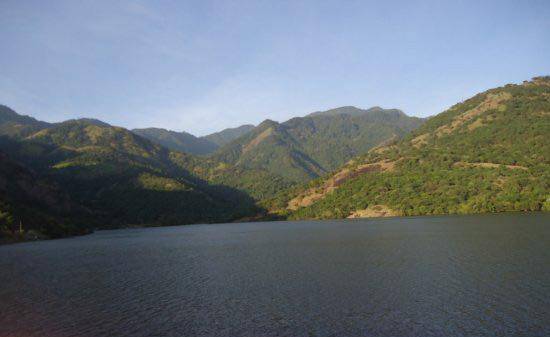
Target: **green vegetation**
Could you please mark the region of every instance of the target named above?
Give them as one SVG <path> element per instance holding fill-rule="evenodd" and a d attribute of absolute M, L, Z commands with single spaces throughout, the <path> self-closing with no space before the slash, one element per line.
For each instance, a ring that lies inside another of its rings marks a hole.
<path fill-rule="evenodd" d="M 550 195 L 550 113 L 550 78 L 544 77 L 519 85 L 510 85 L 485 92 L 454 106 L 445 112 L 431 119 L 404 139 L 355 159 L 352 163 L 336 171 L 331 177 L 319 180 L 290 194 L 281 194 L 265 204 L 292 219 L 313 218 L 341 218 L 374 205 L 383 205 L 403 215 L 482 213 L 487 212 L 548 210 Z M 313 193 L 322 193 L 322 197 L 318 198 L 311 204 L 293 211 L 285 208 L 290 200 L 296 197 L 301 198 Z M 335 189 L 323 193 L 323 188 L 334 182 L 337 175 L 347 179 L 340 179 Z"/>
<path fill-rule="evenodd" d="M 254 129 L 254 125 L 246 124 L 247 125 L 242 125 L 238 127 L 225 129 L 219 132 L 213 133 L 209 135 L 200 138 L 205 139 L 217 145 L 220 147 L 231 142 L 236 139 L 244 135 Z"/>
<path fill-rule="evenodd" d="M 224 146 L 211 156 L 211 160 L 216 163 L 226 163 L 226 170 L 211 170 L 203 177 L 244 190 L 258 200 L 270 199 L 278 192 L 292 186 L 324 175 L 358 154 L 362 154 L 382 142 L 401 137 L 422 124 L 422 119 L 407 116 L 399 110 L 386 110 L 379 108 L 364 110 L 351 107 L 346 107 L 326 112 L 313 114 L 305 117 L 295 118 L 283 123 L 267 120 L 243 136 Z"/>
<path fill-rule="evenodd" d="M 393 109 L 386 110 L 377 107 L 365 110 L 352 107 L 344 107 L 310 115 L 303 118 L 294 118 L 284 123 L 288 131 L 301 147 L 302 151 L 310 157 L 323 168 L 323 170 L 329 172 L 339 167 L 355 156 L 365 154 L 372 148 L 384 142 L 402 137 L 423 124 L 423 119 L 408 116 L 399 110 Z"/>
<path fill-rule="evenodd" d="M 251 125 L 243 125 L 235 128 L 230 128 L 202 137 L 197 137 L 191 134 L 184 132 L 177 132 L 163 129 L 155 128 L 135 129 L 131 131 L 136 134 L 165 147 L 171 150 L 181 152 L 198 155 L 207 155 L 213 153 L 220 147 L 238 138 L 252 130 L 255 126 Z"/>
<path fill-rule="evenodd" d="M 175 154 L 167 149 L 124 129 L 81 120 L 57 124 L 39 131 L 23 139 L 14 140 L 7 138 L 0 139 L 0 148 L 4 151 L 0 181 L 7 182 L 4 189 L 0 188 L 0 201 L 9 206 L 16 221 L 22 220 L 26 230 L 34 229 L 51 237 L 75 234 L 80 231 L 85 232 L 93 228 L 109 228 L 133 225 L 168 225 L 204 222 L 225 222 L 247 216 L 253 216 L 260 212 L 251 198 L 244 193 L 230 187 L 210 184 L 190 173 L 173 159 L 177 157 L 191 157 L 181 153 Z M 39 186 L 44 187 L 44 191 L 37 190 Z M 74 227 L 74 231 L 68 228 L 69 224 Z"/>
<path fill-rule="evenodd" d="M 28 232 L 33 230 L 51 237 L 58 237 L 66 235 L 74 235 L 87 232 L 90 228 L 91 223 L 86 224 L 88 214 L 86 210 L 73 203 L 67 195 L 53 182 L 38 176 L 28 167 L 9 158 L 6 154 L 0 152 L 0 236 L 15 239 L 20 239 Z"/>
<path fill-rule="evenodd" d="M 206 140 L 220 149 L 207 156 L 197 156 L 172 149 L 190 145 L 185 135 L 157 129 L 127 131 L 90 118 L 50 124 L 17 114 L 7 107 L 0 106 L 0 236 L 17 240 L 43 236 L 58 237 L 87 233 L 95 228 L 114 228 L 128 226 L 151 226 L 228 221 L 259 218 L 334 218 L 389 215 L 459 214 L 489 212 L 550 210 L 550 77 L 541 77 L 519 85 L 509 85 L 479 94 L 428 120 L 408 117 L 399 110 L 386 110 L 376 107 L 368 110 L 346 107 L 316 113 L 282 123 L 267 120 L 254 128 L 247 126 L 226 130 Z"/>
<path fill-rule="evenodd" d="M 215 143 L 207 139 L 197 137 L 185 132 L 178 132 L 155 128 L 147 128 L 145 129 L 135 129 L 131 131 L 136 134 L 161 145 L 171 150 L 176 151 L 199 155 L 205 155 L 214 152 L 219 146 Z"/>
<path fill-rule="evenodd" d="M 8 206 L 2 203 L 0 207 L 0 231 L 3 233 L 8 233 L 13 232 L 14 220 L 14 218 L 12 214 L 7 210 Z"/>
<path fill-rule="evenodd" d="M 39 130 L 52 126 L 46 122 L 42 122 L 28 116 L 23 116 L 18 114 L 7 106 L 0 105 L 0 136 L 7 136 L 16 138 L 20 138 L 25 137 Z"/>

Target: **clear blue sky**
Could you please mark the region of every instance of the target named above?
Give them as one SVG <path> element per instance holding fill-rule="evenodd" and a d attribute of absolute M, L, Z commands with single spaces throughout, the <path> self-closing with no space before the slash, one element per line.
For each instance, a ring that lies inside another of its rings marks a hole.
<path fill-rule="evenodd" d="M 505 1 L 220 1 L 113 1 L 1 0 L 0 4 L 2 49 L 0 53 L 0 102 L 20 112 L 46 121 L 58 121 L 79 117 L 95 117 L 113 124 L 131 128 L 153 126 L 186 131 L 200 135 L 245 123 L 258 123 L 267 118 L 281 121 L 313 111 L 345 105 L 394 107 L 416 116 L 432 115 L 482 90 L 508 83 L 518 83 L 533 76 L 550 74 L 550 1 Z"/>

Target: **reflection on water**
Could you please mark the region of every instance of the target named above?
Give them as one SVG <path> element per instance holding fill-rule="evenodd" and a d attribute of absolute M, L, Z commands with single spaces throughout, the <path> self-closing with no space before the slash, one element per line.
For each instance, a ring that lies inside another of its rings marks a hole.
<path fill-rule="evenodd" d="M 0 246 L 0 336 L 370 336 L 550 336 L 550 213 L 382 219 L 310 222 L 249 223 L 106 231 L 78 238 Z"/>

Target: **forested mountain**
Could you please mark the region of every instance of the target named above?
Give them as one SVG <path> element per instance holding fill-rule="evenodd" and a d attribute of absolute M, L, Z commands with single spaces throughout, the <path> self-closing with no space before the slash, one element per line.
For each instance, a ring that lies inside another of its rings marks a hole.
<path fill-rule="evenodd" d="M 419 126 L 424 120 L 413 117 L 409 117 L 399 110 L 391 110 L 375 109 L 363 110 L 355 108 L 351 115 L 349 109 L 341 108 L 342 113 L 317 113 L 304 117 L 293 118 L 283 123 L 267 120 L 243 136 L 220 148 L 212 157 L 217 161 L 226 163 L 245 169 L 263 170 L 290 183 L 302 182 L 322 175 L 341 165 L 354 156 L 365 152 L 384 141 L 400 137 Z"/>
<path fill-rule="evenodd" d="M 173 159 L 189 155 L 171 151 L 125 129 L 111 126 L 102 126 L 88 120 L 63 122 L 41 130 L 22 139 L 0 138 L 0 148 L 9 162 L 19 163 L 20 171 L 29 170 L 35 173 L 23 175 L 44 183 L 48 186 L 60 187 L 70 202 L 88 211 L 94 227 L 106 228 L 133 225 L 161 225 L 227 221 L 256 214 L 257 210 L 252 199 L 244 193 L 225 186 L 217 186 L 209 184 L 188 172 Z M 70 217 L 72 213 L 54 212 L 45 207 L 43 212 L 39 206 L 49 204 L 45 201 L 36 203 L 36 213 L 45 213 L 52 220 L 45 229 L 35 222 L 25 221 L 25 228 L 36 229 L 51 235 L 61 231 L 65 217 Z M 17 219 L 25 218 L 25 208 L 21 205 L 35 205 L 33 199 L 29 197 L 26 202 L 11 199 L 9 190 L 7 190 L 2 200 L 5 209 L 10 210 Z M 5 181 L 13 180 L 12 170 L 1 177 Z M 36 185 L 31 181 L 24 186 Z"/>
<path fill-rule="evenodd" d="M 198 156 L 172 149 L 187 145 L 182 134 L 159 129 L 131 131 L 92 119 L 71 120 L 61 123 L 46 123 L 18 114 L 4 106 L 0 106 L 0 232 L 16 231 L 21 223 L 24 230 L 55 237 L 86 232 L 95 228 L 230 221 L 262 215 L 267 207 L 273 215 L 292 219 L 491 212 L 522 210 L 550 210 L 550 77 L 540 77 L 519 85 L 508 85 L 481 93 L 428 120 L 411 117 L 396 109 L 343 107 L 288 120 L 283 123 L 267 120 L 252 129 L 248 126 L 217 135 L 219 145 L 240 134 L 210 155 Z M 137 134 L 149 135 L 154 142 Z"/>
<path fill-rule="evenodd" d="M 364 153 L 383 142 L 400 138 L 421 125 L 425 119 L 408 116 L 398 109 L 383 109 L 376 107 L 368 110 L 340 108 L 300 118 L 293 118 L 283 124 L 291 135 L 300 145 L 304 152 L 327 171 L 331 171 L 356 156 Z"/>
<path fill-rule="evenodd" d="M 202 138 L 214 143 L 220 147 L 242 136 L 250 131 L 254 129 L 254 125 L 250 124 L 246 124 L 238 127 L 232 128 L 227 128 L 219 132 L 214 133 L 201 137 Z"/>
<path fill-rule="evenodd" d="M 372 107 L 368 109 L 361 109 L 354 106 L 345 106 L 323 111 L 319 111 L 311 113 L 306 117 L 327 116 L 333 116 L 340 115 L 344 114 L 352 116 L 359 116 L 367 114 L 373 114 L 382 112 L 402 114 L 403 112 L 397 109 L 384 109 L 378 106 Z"/>
<path fill-rule="evenodd" d="M 4 105 L 0 105 L 0 136 L 19 137 L 24 137 L 44 128 L 50 127 L 51 124 L 44 122 L 39 121 L 31 117 L 27 116 L 23 116 L 18 114 L 10 108 Z"/>
<path fill-rule="evenodd" d="M 294 219 L 311 218 L 335 218 L 396 215 L 410 215 L 540 210 L 550 210 L 550 77 L 540 77 L 519 85 L 508 85 L 481 93 L 428 120 L 425 124 L 401 140 L 370 150 L 368 154 L 357 157 L 327 177 L 313 181 L 309 185 L 282 192 L 275 198 L 265 203 L 273 210 Z"/>
<path fill-rule="evenodd" d="M 213 152 L 219 147 L 216 143 L 204 138 L 195 137 L 194 135 L 184 132 L 178 132 L 157 128 L 146 128 L 142 129 L 133 129 L 132 132 L 159 144 L 171 150 L 200 155 L 208 154 Z"/>
<path fill-rule="evenodd" d="M 317 113 L 304 117 L 294 118 L 283 123 L 267 120 L 251 130 L 241 127 L 242 136 L 223 146 L 211 155 L 200 159 L 187 156 L 179 161 L 181 165 L 198 176 L 213 183 L 230 186 L 244 191 L 257 200 L 262 200 L 273 197 L 276 193 L 293 185 L 324 175 L 358 154 L 365 153 L 371 148 L 383 142 L 401 137 L 420 125 L 424 120 L 413 117 L 409 117 L 399 110 L 386 110 L 379 108 L 372 108 L 367 110 L 345 107 L 322 113 Z"/>
<path fill-rule="evenodd" d="M 30 231 L 31 235 L 38 235 L 45 234 L 53 237 L 83 233 L 87 232 L 92 227 L 84 221 L 90 214 L 87 210 L 74 203 L 66 193 L 56 184 L 52 181 L 40 178 L 33 170 L 20 163 L 13 160 L 4 153 L 0 151 L 0 237 L 2 232 L 35 230 L 35 232 Z"/>
<path fill-rule="evenodd" d="M 254 125 L 243 125 L 235 128 L 228 128 L 216 133 L 201 137 L 197 137 L 186 132 L 179 132 L 158 128 L 153 128 L 133 129 L 132 132 L 172 150 L 199 155 L 207 155 L 213 153 L 220 147 L 240 137 L 253 129 Z"/>
<path fill-rule="evenodd" d="M 252 131 L 223 147 L 213 156 L 215 160 L 248 169 L 261 169 L 280 176 L 290 181 L 297 182 L 307 180 L 325 173 L 322 167 L 303 152 L 301 147 L 297 140 L 289 133 L 289 129 L 284 125 L 270 120 L 266 120 L 259 125 Z"/>

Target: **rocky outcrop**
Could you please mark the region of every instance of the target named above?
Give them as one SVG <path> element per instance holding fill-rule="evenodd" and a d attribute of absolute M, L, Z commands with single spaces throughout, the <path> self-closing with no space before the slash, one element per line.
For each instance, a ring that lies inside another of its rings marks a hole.
<path fill-rule="evenodd" d="M 396 211 L 391 209 L 385 205 L 372 205 L 365 209 L 361 210 L 357 210 L 351 213 L 347 218 L 359 218 L 380 217 L 388 217 L 401 215 Z"/>

